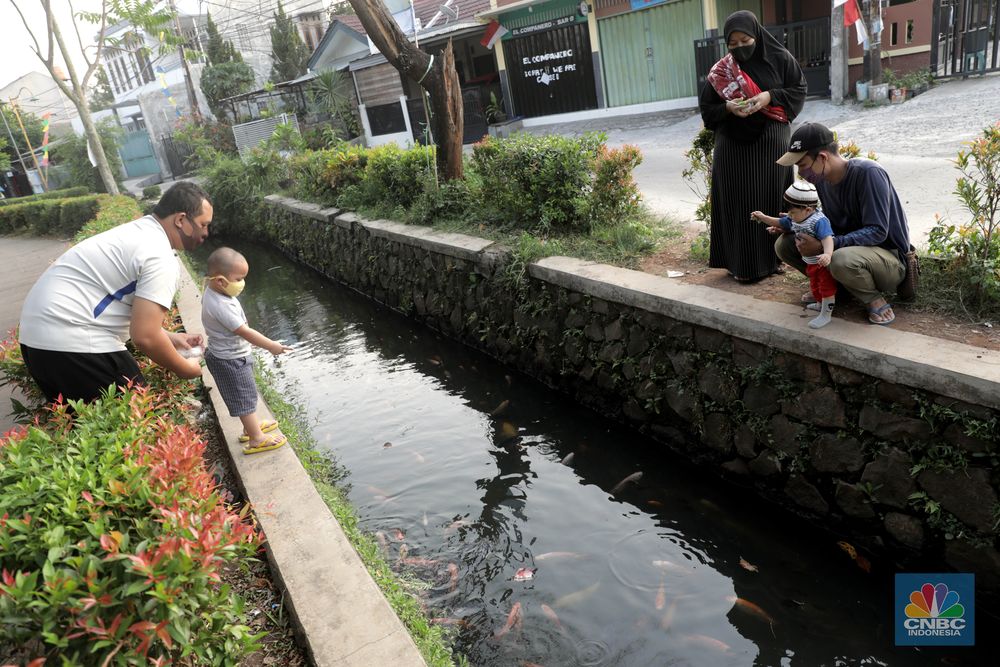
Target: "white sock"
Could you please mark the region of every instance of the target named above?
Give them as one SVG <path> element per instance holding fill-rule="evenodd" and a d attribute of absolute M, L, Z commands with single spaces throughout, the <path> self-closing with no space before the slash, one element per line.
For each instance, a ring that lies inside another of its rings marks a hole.
<path fill-rule="evenodd" d="M 815 329 L 821 328 L 830 322 L 835 303 L 835 297 L 827 297 L 822 300 L 819 309 L 820 314 L 817 317 L 810 321 L 809 326 Z"/>

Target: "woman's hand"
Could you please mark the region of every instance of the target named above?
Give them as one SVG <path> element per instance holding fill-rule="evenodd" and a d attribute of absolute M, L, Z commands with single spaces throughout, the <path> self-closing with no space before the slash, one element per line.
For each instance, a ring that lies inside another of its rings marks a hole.
<path fill-rule="evenodd" d="M 771 104 L 771 96 L 769 91 L 765 91 L 748 99 L 745 108 L 748 115 L 762 110 Z"/>
<path fill-rule="evenodd" d="M 730 100 L 726 102 L 726 108 L 729 113 L 741 118 L 745 118 L 751 114 L 745 100 Z"/>

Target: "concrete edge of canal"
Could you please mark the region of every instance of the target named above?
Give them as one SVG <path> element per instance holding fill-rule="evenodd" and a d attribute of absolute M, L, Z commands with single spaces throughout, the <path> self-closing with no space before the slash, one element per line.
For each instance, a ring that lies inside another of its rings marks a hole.
<path fill-rule="evenodd" d="M 391 665 L 397 667 L 422 666 L 426 664 L 407 630 L 393 611 L 319 494 L 291 446 L 249 457 L 242 454 L 238 441 L 242 426 L 238 418 L 230 417 L 210 373 L 205 368 L 203 381 L 210 395 L 237 477 L 267 538 L 265 546 L 272 569 L 285 593 L 302 644 L 317 667 Z M 178 307 L 187 332 L 205 334 L 200 318 L 201 293 L 182 265 Z M 262 400 L 258 408 L 262 420 L 273 416 Z"/>

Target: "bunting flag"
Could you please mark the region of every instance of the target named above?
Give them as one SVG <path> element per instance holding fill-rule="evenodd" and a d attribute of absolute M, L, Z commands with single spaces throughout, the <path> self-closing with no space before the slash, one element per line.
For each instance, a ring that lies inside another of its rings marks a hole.
<path fill-rule="evenodd" d="M 484 35 L 480 43 L 484 47 L 488 49 L 492 49 L 496 43 L 501 39 L 503 35 L 507 34 L 508 30 L 501 25 L 494 19 L 489 22 Z"/>
<path fill-rule="evenodd" d="M 41 147 L 43 151 L 43 155 L 41 163 L 41 167 L 48 167 L 49 161 L 48 149 L 50 120 L 51 112 L 46 111 L 42 116 L 42 125 L 43 135 Z"/>
<path fill-rule="evenodd" d="M 156 70 L 161 87 L 161 90 L 169 103 L 173 108 L 177 118 L 181 118 L 182 114 L 175 100 L 170 93 L 165 76 L 165 71 L 161 66 L 157 66 Z"/>
<path fill-rule="evenodd" d="M 857 42 L 859 45 L 868 41 L 867 31 L 856 0 L 834 0 L 834 8 L 844 5 L 844 24 L 846 28 L 854 24 L 857 34 Z"/>

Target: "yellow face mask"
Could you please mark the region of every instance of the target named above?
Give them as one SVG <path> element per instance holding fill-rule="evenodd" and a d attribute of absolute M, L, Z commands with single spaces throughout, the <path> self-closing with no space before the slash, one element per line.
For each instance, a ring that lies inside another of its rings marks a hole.
<path fill-rule="evenodd" d="M 206 279 L 210 280 L 221 279 L 224 283 L 222 289 L 225 294 L 232 297 L 237 297 L 242 293 L 245 287 L 245 280 L 243 279 L 236 281 L 229 281 L 225 276 L 219 275 L 217 276 L 211 276 Z"/>

